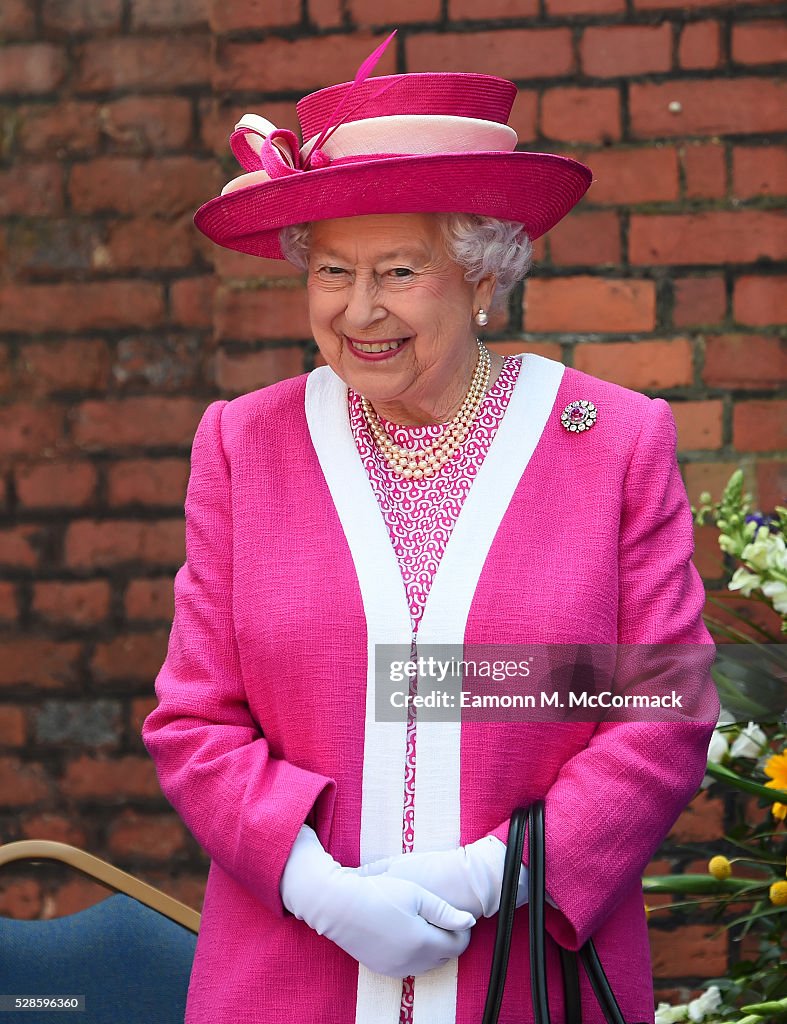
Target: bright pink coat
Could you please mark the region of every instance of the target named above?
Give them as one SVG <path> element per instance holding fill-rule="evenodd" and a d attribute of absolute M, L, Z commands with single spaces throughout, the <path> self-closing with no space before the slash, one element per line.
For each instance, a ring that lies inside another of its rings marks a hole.
<path fill-rule="evenodd" d="M 284 910 L 278 888 L 298 828 L 307 819 L 335 859 L 350 866 L 400 851 L 405 725 L 374 720 L 374 644 L 409 641 L 409 616 L 398 566 L 353 441 L 342 382 L 327 367 L 207 409 L 195 438 L 187 502 L 187 561 L 176 577 L 176 612 L 166 661 L 155 684 L 160 703 L 144 724 L 144 738 L 166 795 L 212 860 L 187 1010 L 187 1024 L 397 1024 L 401 981 L 374 974 Z M 419 632 L 419 643 L 710 643 L 702 622 L 703 586 L 692 564 L 692 520 L 675 457 L 675 427 L 668 405 L 538 357 L 528 355 L 502 424 L 465 503 L 434 581 Z M 592 934 L 628 1021 L 653 1021 L 653 996 L 640 875 L 701 779 L 718 704 L 707 670 L 700 679 L 677 679 L 677 686 L 699 690 L 707 711 L 698 722 L 563 723 L 507 722 L 418 724 L 415 850 L 447 849 L 493 832 L 504 840 L 512 807 L 545 797 L 549 891 L 559 909 L 549 911 L 551 933 L 574 948 Z M 495 926 L 495 918 L 478 922 L 463 956 L 416 980 L 414 1024 L 477 1024 L 481 1018 Z M 531 1022 L 527 961 L 527 920 L 520 911 L 500 1024 Z M 598 406 L 598 421 L 587 433 L 570 434 L 561 426 L 560 413 L 570 400 L 586 398 Z M 552 1019 L 561 1022 L 561 997 L 553 965 Z M 585 985 L 586 1021 L 602 1020 Z"/>

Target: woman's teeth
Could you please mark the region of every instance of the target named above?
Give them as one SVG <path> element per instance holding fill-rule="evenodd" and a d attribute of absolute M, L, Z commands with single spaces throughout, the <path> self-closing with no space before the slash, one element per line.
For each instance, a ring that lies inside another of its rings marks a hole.
<path fill-rule="evenodd" d="M 403 345 L 406 339 L 399 339 L 378 343 L 365 344 L 355 341 L 351 341 L 352 346 L 359 351 L 366 353 L 378 353 L 387 351 L 397 349 Z"/>

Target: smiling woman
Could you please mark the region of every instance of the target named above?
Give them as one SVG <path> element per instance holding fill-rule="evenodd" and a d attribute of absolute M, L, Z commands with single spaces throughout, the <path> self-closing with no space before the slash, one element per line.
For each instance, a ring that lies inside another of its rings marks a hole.
<path fill-rule="evenodd" d="M 166 794 L 213 861 L 188 1000 L 187 1024 L 242 1024 L 283 1019 L 306 1024 L 474 1024 L 481 1019 L 493 946 L 509 820 L 514 808 L 544 799 L 547 835 L 547 928 L 558 944 L 575 949 L 592 934 L 628 1022 L 654 1020 L 640 873 L 702 778 L 718 705 L 709 673 L 681 667 L 677 685 L 703 712 L 682 720 L 551 722 L 469 717 L 424 720 L 428 679 L 408 672 L 398 721 L 376 714 L 390 657 L 411 666 L 428 644 L 490 649 L 508 664 L 543 655 L 543 645 L 706 644 L 702 585 L 692 565 L 692 519 L 675 458 L 675 428 L 668 406 L 540 357 L 493 355 L 479 338 L 492 308 L 527 271 L 534 240 L 569 212 L 590 185 L 589 169 L 560 155 L 520 152 L 508 119 L 517 88 L 496 76 L 450 73 L 368 78 L 375 54 L 353 82 L 318 91 L 297 105 L 304 143 L 254 114 L 243 116 L 230 140 L 245 172 L 197 212 L 196 224 L 219 245 L 262 256 L 291 259 L 306 272 L 310 325 L 326 364 L 302 376 L 208 408 L 195 438 L 187 503 L 187 560 L 176 580 L 176 617 L 144 737 Z M 531 1021 L 529 982 L 520 976 L 504 1007 L 505 1021 Z M 555 952 L 550 955 L 553 1022 L 568 1024 Z M 515 960 L 528 962 L 528 920 L 517 919 L 511 940 Z M 601 1015 L 583 978 L 583 1021 L 598 1024 Z M 527 854 L 520 869 L 519 904 L 526 900 Z M 521 707 L 536 706 L 523 675 Z"/>

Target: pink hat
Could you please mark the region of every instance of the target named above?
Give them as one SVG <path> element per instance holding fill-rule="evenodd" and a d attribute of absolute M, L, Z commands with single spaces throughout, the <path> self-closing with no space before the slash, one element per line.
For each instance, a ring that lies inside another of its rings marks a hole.
<path fill-rule="evenodd" d="M 573 159 L 545 153 L 514 152 L 518 136 L 507 123 L 516 93 L 514 84 L 498 77 L 478 74 L 430 73 L 368 78 L 393 34 L 363 64 L 354 81 L 322 89 L 303 98 L 296 106 L 304 144 L 291 131 L 280 129 L 256 114 L 244 114 L 230 138 L 231 148 L 246 173 L 232 180 L 218 197 L 199 207 L 194 222 L 209 239 L 227 248 L 263 257 L 282 259 L 278 236 L 281 227 L 304 222 L 380 213 L 455 212 L 478 214 L 522 223 L 531 239 L 546 233 L 582 198 L 592 179 L 590 169 Z"/>

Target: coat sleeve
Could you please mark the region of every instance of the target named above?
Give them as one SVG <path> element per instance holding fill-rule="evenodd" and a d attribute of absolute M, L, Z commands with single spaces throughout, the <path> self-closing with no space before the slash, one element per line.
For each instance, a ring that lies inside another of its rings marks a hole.
<path fill-rule="evenodd" d="M 708 742 L 718 717 L 718 698 L 709 672 L 715 648 L 701 618 L 705 589 L 692 561 L 694 523 L 676 459 L 676 428 L 668 403 L 658 399 L 650 402 L 626 472 L 619 537 L 618 639 L 624 650 L 660 663 L 663 677 L 685 698 L 690 711 L 669 721 L 609 720 L 599 723 L 588 746 L 564 764 L 545 797 L 546 851 L 546 888 L 557 906 L 546 909 L 548 930 L 561 945 L 575 950 L 594 934 L 622 897 L 640 886 L 640 875 L 703 779 Z M 510 822 L 505 821 L 493 833 L 505 843 Z"/>
<path fill-rule="evenodd" d="M 247 703 L 233 620 L 233 525 L 231 511 L 231 477 L 222 442 L 222 416 L 227 402 L 216 402 L 206 410 L 195 436 L 186 502 L 186 561 L 175 578 L 175 613 L 166 659 L 155 682 L 159 704 L 143 724 L 143 740 L 156 766 L 162 790 L 209 857 L 277 915 L 285 915 L 278 888 L 283 869 L 300 827 L 319 802 L 320 815 L 331 820 L 336 782 L 272 756 L 259 724 L 254 718 Z"/>

